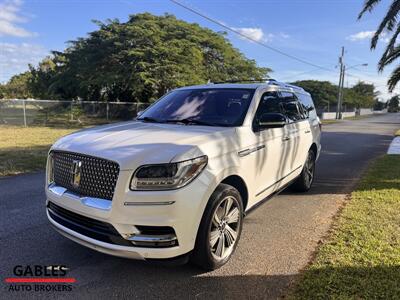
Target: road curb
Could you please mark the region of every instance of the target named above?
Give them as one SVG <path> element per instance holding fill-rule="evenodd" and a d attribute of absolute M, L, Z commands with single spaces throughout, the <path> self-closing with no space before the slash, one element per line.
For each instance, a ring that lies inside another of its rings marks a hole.
<path fill-rule="evenodd" d="M 387 154 L 391 154 L 400 155 L 400 136 L 396 137 L 395 137 L 391 143 L 388 149 Z"/>

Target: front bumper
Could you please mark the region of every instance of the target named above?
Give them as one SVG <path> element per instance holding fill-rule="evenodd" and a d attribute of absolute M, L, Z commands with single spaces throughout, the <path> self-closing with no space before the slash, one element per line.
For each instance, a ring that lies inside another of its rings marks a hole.
<path fill-rule="evenodd" d="M 98 205 L 87 198 L 81 198 L 70 193 L 57 193 L 46 187 L 47 204 L 51 202 L 64 209 L 78 215 L 100 221 L 111 225 L 126 243 L 112 243 L 81 233 L 68 226 L 63 226 L 62 222 L 51 216 L 51 211 L 47 211 L 48 219 L 58 232 L 70 239 L 89 248 L 105 253 L 117 256 L 136 259 L 166 259 L 181 256 L 193 250 L 198 229 L 205 206 L 214 188 L 209 179 L 210 177 L 205 171 L 185 188 L 169 191 L 151 191 L 139 192 L 130 191 L 128 185 L 122 182 L 128 183 L 132 172 L 121 171 L 119 177 L 113 200 L 109 201 L 109 205 Z M 142 226 L 168 227 L 173 228 L 177 242 L 175 246 L 161 247 L 146 247 L 140 242 L 152 240 L 156 243 L 171 240 L 174 236 L 162 234 L 158 235 L 141 235 L 138 228 Z"/>
<path fill-rule="evenodd" d="M 99 241 L 78 233 L 68 228 L 61 225 L 56 222 L 50 217 L 47 211 L 47 216 L 50 222 L 53 226 L 59 233 L 75 242 L 92 249 L 97 251 L 111 255 L 128 258 L 136 259 L 141 260 L 145 259 L 144 255 L 135 251 L 133 251 L 132 247 L 122 246 L 112 244 Z"/>

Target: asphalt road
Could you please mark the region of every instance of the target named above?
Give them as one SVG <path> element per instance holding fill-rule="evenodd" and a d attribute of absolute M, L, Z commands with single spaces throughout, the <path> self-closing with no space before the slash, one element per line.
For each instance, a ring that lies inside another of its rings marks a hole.
<path fill-rule="evenodd" d="M 114 297 L 125 298 L 174 298 L 189 299 L 238 298 L 261 298 L 274 299 L 282 296 L 301 270 L 309 261 L 318 243 L 326 234 L 330 226 L 332 218 L 344 201 L 346 194 L 350 192 L 370 161 L 385 152 L 392 138 L 394 130 L 400 128 L 400 114 L 391 114 L 355 121 L 350 121 L 325 126 L 322 139 L 323 151 L 317 166 L 317 177 L 314 188 L 307 194 L 293 194 L 286 192 L 272 199 L 256 210 L 246 218 L 241 240 L 234 256 L 226 266 L 213 272 L 204 272 L 190 265 L 178 267 L 164 267 L 151 263 L 123 259 L 104 255 L 78 245 L 56 233 L 50 226 L 45 216 L 44 197 L 44 173 L 39 173 L 0 179 L 0 271 L 2 283 L 0 298 L 44 296 L 51 296 L 98 299 Z M 54 292 L 52 296 L 45 292 L 9 292 L 9 284 L 4 283 L 4 278 L 11 276 L 14 265 L 65 265 L 71 268 L 68 275 L 77 279 L 71 292 Z"/>

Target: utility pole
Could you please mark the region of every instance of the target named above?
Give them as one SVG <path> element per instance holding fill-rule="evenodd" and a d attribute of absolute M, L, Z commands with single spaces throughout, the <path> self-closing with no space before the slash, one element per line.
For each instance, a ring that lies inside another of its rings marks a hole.
<path fill-rule="evenodd" d="M 336 109 L 336 119 L 341 119 L 342 116 L 341 111 L 341 103 L 343 91 L 344 77 L 345 68 L 344 63 L 344 47 L 342 47 L 342 50 L 341 55 L 339 58 L 340 74 L 338 88 L 337 111 Z"/>
<path fill-rule="evenodd" d="M 341 92 L 340 95 L 339 104 L 340 102 L 338 113 L 339 111 L 339 119 L 342 119 L 342 110 L 343 106 L 344 88 L 345 75 L 346 69 L 346 65 L 343 64 L 342 79 L 342 84 L 340 88 Z"/>

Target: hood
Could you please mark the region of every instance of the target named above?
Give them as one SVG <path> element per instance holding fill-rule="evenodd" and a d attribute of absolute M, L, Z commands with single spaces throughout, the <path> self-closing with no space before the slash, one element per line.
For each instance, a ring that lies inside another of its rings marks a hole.
<path fill-rule="evenodd" d="M 149 123 L 145 123 L 137 121 L 133 121 L 96 127 L 79 131 L 64 137 L 59 140 L 52 146 L 52 150 L 58 150 L 74 152 L 100 157 L 119 162 L 121 170 L 131 170 L 139 165 L 146 164 L 163 163 L 188 159 L 208 154 L 204 146 L 212 141 L 213 144 L 235 134 L 235 128 L 169 124 Z"/>

